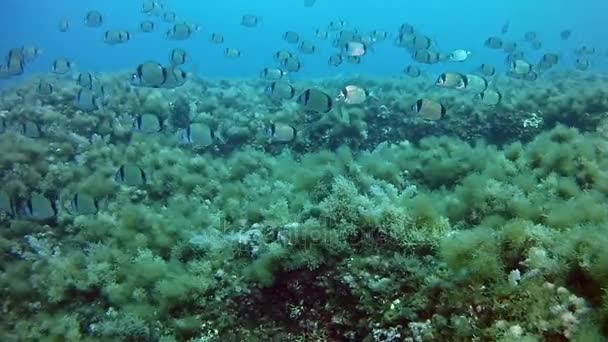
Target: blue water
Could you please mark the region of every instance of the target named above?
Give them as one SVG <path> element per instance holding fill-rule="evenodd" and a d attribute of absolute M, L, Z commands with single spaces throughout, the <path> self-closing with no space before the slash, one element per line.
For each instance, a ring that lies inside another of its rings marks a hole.
<path fill-rule="evenodd" d="M 504 76 L 506 52 L 483 47 L 487 37 L 497 35 L 524 47 L 525 59 L 535 64 L 545 52 L 560 54 L 557 70 L 574 70 L 575 49 L 585 45 L 596 49 L 588 75 L 608 71 L 608 0 L 317 0 L 313 8 L 304 8 L 304 0 L 166 0 L 166 10 L 203 29 L 186 41 L 168 41 L 164 34 L 173 25 L 141 12 L 142 0 L 0 0 L 0 55 L 26 44 L 43 49 L 43 54 L 27 65 L 24 75 L 0 82 L 0 299 L 0 341 L 158 341 L 161 334 L 183 341 L 277 340 L 377 341 L 426 340 L 517 340 L 523 332 L 530 338 L 566 341 L 576 323 L 584 333 L 574 340 L 587 341 L 601 328 L 608 335 L 608 261 L 600 254 L 608 236 L 605 141 L 607 128 L 606 82 L 563 82 L 567 75 L 553 84 L 514 82 L 489 89 L 504 103 L 483 101 L 483 94 L 437 87 L 417 93 L 406 82 L 378 82 L 386 87 L 354 90 L 363 104 L 332 100 L 347 83 L 341 78 L 312 87 L 306 82 L 295 82 L 290 101 L 262 94 L 264 83 L 210 82 L 176 90 L 163 87 L 168 79 L 116 98 L 121 81 L 98 80 L 88 89 L 71 81 L 49 83 L 55 93 L 4 90 L 26 79 L 50 72 L 53 60 L 64 57 L 76 65 L 74 72 L 129 73 L 146 60 L 168 64 L 171 49 L 184 48 L 191 56 L 184 69 L 205 78 L 258 78 L 262 68 L 275 65 L 273 54 L 287 48 L 300 58 L 303 70 L 289 75 L 290 80 L 360 74 L 382 77 L 404 77 L 403 68 L 414 63 L 431 77 L 447 71 L 470 72 L 483 63 L 493 64 Z M 390 37 L 367 54 L 360 65 L 328 66 L 328 58 L 338 50 L 314 34 L 334 20 L 346 20 L 348 29 L 389 31 Z M 407 50 L 392 44 L 403 22 L 432 39 L 440 53 L 462 48 L 473 52 L 466 62 L 429 65 L 414 62 Z M 281 38 L 288 29 L 317 44 L 313 55 L 302 54 Z M 106 30 L 128 30 L 133 36 L 128 43 L 111 46 L 102 42 Z M 84 26 L 84 16 L 90 9 L 102 12 L 105 21 L 99 29 Z M 536 32 L 544 47 L 534 52 L 523 38 L 526 31 Z M 240 25 L 244 13 L 262 17 L 260 27 L 247 28 Z M 153 33 L 138 32 L 143 19 L 156 22 Z M 225 35 L 225 43 L 217 46 L 209 41 L 212 31 Z M 240 59 L 226 59 L 225 47 L 240 49 Z M 71 29 L 63 34 L 57 26 L 66 17 Z M 143 116 L 155 122 L 154 130 L 142 126 Z M 572 29 L 572 38 L 563 42 L 559 32 Z M 510 32 L 501 36 L 501 26 L 510 21 Z M 318 100 L 306 103 L 312 90 Z M 363 80 L 350 86 L 369 87 Z"/>
<path fill-rule="evenodd" d="M 302 0 L 279 1 L 275 0 L 223 0 L 219 1 L 173 0 L 166 1 L 167 7 L 178 15 L 178 19 L 198 24 L 203 28 L 191 39 L 182 42 L 168 41 L 163 37 L 170 25 L 157 18 L 140 13 L 141 1 L 93 0 L 80 1 L 20 0 L 3 0 L 0 15 L 3 35 L 0 41 L 0 52 L 27 44 L 32 44 L 44 49 L 43 55 L 28 65 L 26 75 L 49 71 L 52 60 L 63 56 L 76 63 L 78 70 L 103 71 L 130 70 L 140 63 L 149 60 L 166 62 L 171 49 L 177 47 L 186 48 L 192 59 L 186 68 L 204 77 L 255 77 L 263 67 L 273 65 L 272 54 L 279 49 L 289 48 L 296 53 L 296 46 L 291 46 L 282 40 L 283 31 L 290 30 L 300 33 L 301 37 L 316 42 L 319 51 L 312 55 L 300 55 L 304 70 L 295 77 L 308 77 L 355 73 L 387 76 L 400 74 L 405 66 L 413 62 L 406 50 L 394 47 L 392 42 L 400 25 L 406 21 L 425 34 L 433 38 L 442 51 L 464 48 L 474 52 L 470 60 L 461 64 L 422 66 L 431 73 L 447 69 L 458 71 L 471 70 L 483 62 L 492 63 L 503 68 L 505 52 L 485 49 L 482 44 L 489 35 L 499 35 L 501 26 L 506 20 L 510 20 L 510 32 L 504 36 L 524 46 L 523 33 L 530 30 L 536 31 L 544 47 L 539 51 L 526 50 L 526 57 L 535 62 L 544 52 L 556 52 L 562 55 L 562 67 L 571 69 L 574 59 L 573 49 L 584 44 L 596 47 L 598 52 L 593 58 L 593 69 L 605 70 L 608 66 L 605 17 L 608 12 L 608 2 L 599 0 L 579 2 L 562 0 L 552 1 L 480 1 L 476 0 L 444 1 L 435 0 L 417 1 L 392 0 L 372 1 L 318 0 L 314 7 L 305 8 Z M 343 63 L 338 69 L 327 64 L 328 57 L 337 50 L 331 46 L 331 38 L 325 42 L 314 37 L 316 28 L 325 28 L 330 20 L 346 20 L 349 28 L 356 28 L 364 32 L 375 29 L 387 30 L 391 35 L 389 40 L 378 45 L 360 66 Z M 131 42 L 110 47 L 102 42 L 102 34 L 109 29 L 128 29 L 132 34 Z M 85 27 L 83 22 L 86 11 L 96 9 L 104 14 L 104 24 L 98 28 Z M 240 25 L 241 15 L 250 13 L 263 17 L 262 25 L 255 28 L 246 28 Z M 157 25 L 153 33 L 139 33 L 137 24 L 146 19 L 152 19 Z M 242 57 L 232 61 L 223 56 L 224 47 L 236 47 L 242 51 Z M 226 39 L 224 45 L 215 45 L 209 42 L 211 32 L 223 33 Z M 58 23 L 61 18 L 68 18 L 72 26 L 65 34 L 58 31 Z M 563 42 L 558 35 L 564 29 L 571 29 L 573 33 L 570 40 Z"/>

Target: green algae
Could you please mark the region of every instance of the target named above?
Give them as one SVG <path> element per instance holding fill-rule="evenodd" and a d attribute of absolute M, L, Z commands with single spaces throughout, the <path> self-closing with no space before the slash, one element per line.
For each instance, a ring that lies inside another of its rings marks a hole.
<path fill-rule="evenodd" d="M 199 97 L 197 83 L 178 95 L 156 91 L 120 94 L 97 116 L 70 109 L 61 92 L 41 110 L 26 111 L 46 128 L 42 140 L 27 139 L 11 131 L 0 135 L 2 189 L 20 201 L 33 191 L 58 194 L 83 191 L 104 200 L 97 214 L 74 216 L 62 210 L 54 222 L 31 222 L 2 215 L 0 294 L 3 304 L 2 340 L 116 340 L 139 341 L 202 340 L 394 340 L 397 336 L 419 340 L 592 340 L 608 336 L 608 259 L 603 251 L 608 243 L 607 177 L 608 147 L 601 123 L 608 105 L 595 97 L 603 94 L 599 79 L 586 84 L 591 90 L 562 90 L 572 82 L 564 78 L 520 92 L 512 91 L 502 107 L 491 109 L 476 108 L 455 94 L 447 107 L 463 109 L 434 125 L 413 121 L 404 112 L 413 97 L 395 89 L 401 85 L 413 89 L 418 85 L 361 78 L 361 84 L 388 90 L 383 102 L 344 110 L 341 117 L 312 118 L 287 104 L 278 108 L 255 95 L 256 82 L 205 82 L 211 96 Z M 233 127 L 243 128 L 238 136 L 226 135 L 226 143 L 201 151 L 181 146 L 166 136 L 131 135 L 129 114 L 138 106 L 162 116 L 178 128 L 188 120 L 198 120 L 230 133 Z M 255 136 L 265 124 L 279 118 L 302 127 L 301 139 L 292 145 L 259 145 Z M 151 179 L 141 187 L 122 186 L 111 181 L 117 168 L 127 162 L 139 165 Z M 10 122 L 25 114 L 25 107 L 5 96 L 3 104 Z M 522 122 L 532 112 L 543 116 L 541 127 L 524 128 Z M 314 84 L 338 88 L 337 80 L 322 80 Z M 98 140 L 83 138 L 95 132 Z"/>

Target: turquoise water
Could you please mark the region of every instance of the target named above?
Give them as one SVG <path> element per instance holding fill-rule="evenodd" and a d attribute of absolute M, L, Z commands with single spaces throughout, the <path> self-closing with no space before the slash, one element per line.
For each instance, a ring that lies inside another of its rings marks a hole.
<path fill-rule="evenodd" d="M 555 341 L 604 342 L 608 340 L 608 51 L 605 1 L 342 1 L 318 0 L 309 8 L 303 0 L 270 1 L 118 0 L 2 0 L 1 9 L 0 72 L 0 341 L 255 342 L 260 341 L 313 342 Z M 160 18 L 174 11 L 183 30 L 201 27 L 182 42 L 164 38 L 173 25 Z M 282 38 L 289 29 L 317 47 L 308 55 Z M 500 41 L 516 43 L 522 55 L 507 63 L 505 49 L 489 49 Z M 285 49 L 292 67 L 298 59 L 302 70 L 290 71 L 272 57 Z M 86 27 L 84 17 L 92 9 L 103 15 L 101 27 Z M 314 33 L 340 20 L 346 25 L 322 40 Z M 401 25 L 412 24 L 416 33 L 402 36 L 408 47 L 395 46 Z M 185 65 L 169 65 L 171 52 L 187 54 Z M 241 25 L 243 15 L 254 15 L 261 21 L 255 28 Z M 153 33 L 140 33 L 139 24 L 146 19 L 157 24 Z M 356 29 L 358 34 L 334 48 L 333 39 Z M 143 4 L 164 4 L 162 10 L 149 14 L 140 13 Z M 107 31 L 116 39 L 131 38 L 115 46 L 103 41 Z M 387 31 L 386 40 L 369 41 L 373 30 Z M 222 45 L 209 42 L 212 32 L 225 36 Z M 17 71 L 24 64 L 23 74 L 7 76 L 7 65 Z M 240 57 L 226 58 L 225 49 L 238 49 Z M 403 72 L 408 65 L 421 69 L 419 75 Z M 62 19 L 71 24 L 66 33 L 58 29 Z M 573 32 L 566 41 L 560 37 L 564 29 Z M 343 63 L 331 67 L 330 56 Z"/>
<path fill-rule="evenodd" d="M 0 51 L 27 44 L 33 44 L 43 49 L 45 53 L 27 68 L 30 73 L 48 71 L 54 59 L 63 56 L 74 61 L 82 70 L 103 71 L 130 69 L 145 60 L 165 60 L 173 47 L 183 47 L 190 53 L 197 72 L 202 77 L 243 77 L 256 76 L 263 67 L 273 63 L 271 56 L 275 51 L 288 46 L 281 38 L 285 30 L 292 30 L 318 44 L 319 52 L 302 58 L 304 70 L 297 77 L 334 75 L 341 73 L 363 73 L 379 75 L 398 75 L 412 61 L 410 56 L 390 43 L 402 23 L 409 23 L 433 39 L 441 50 L 464 49 L 471 50 L 473 54 L 469 61 L 455 67 L 456 71 L 468 71 L 482 62 L 503 65 L 504 53 L 496 51 L 489 51 L 483 47 L 484 40 L 491 35 L 499 35 L 503 22 L 510 21 L 510 31 L 504 36 L 521 43 L 525 31 L 536 31 L 544 46 L 539 52 L 528 49 L 530 59 L 537 60 L 545 51 L 563 54 L 564 66 L 570 66 L 575 58 L 571 51 L 583 44 L 599 48 L 594 63 L 594 69 L 606 69 L 605 14 L 608 10 L 608 4 L 602 1 L 587 1 L 583 4 L 563 0 L 553 1 L 502 1 L 482 2 L 471 0 L 450 2 L 433 0 L 429 1 L 317 1 L 313 7 L 305 8 L 300 0 L 280 1 L 264 0 L 253 3 L 249 1 L 166 1 L 167 8 L 177 14 L 178 19 L 201 25 L 202 30 L 189 40 L 182 42 L 167 41 L 163 36 L 170 24 L 159 23 L 154 33 L 144 34 L 137 31 L 138 23 L 150 17 L 140 13 L 141 3 L 137 1 L 65 1 L 5 0 L 0 15 L 0 21 L 5 28 L 0 46 Z M 331 40 L 321 41 L 314 37 L 315 29 L 326 27 L 330 20 L 346 20 L 350 29 L 356 28 L 363 32 L 375 29 L 385 30 L 391 34 L 389 41 L 379 44 L 360 66 L 344 65 L 336 69 L 327 65 L 327 58 L 336 50 L 330 46 Z M 102 33 L 108 29 L 129 29 L 133 36 L 130 42 L 116 46 L 102 44 Z M 99 10 L 104 16 L 105 23 L 100 28 L 88 28 L 82 24 L 87 10 Z M 254 14 L 264 19 L 260 27 L 246 28 L 239 25 L 242 14 Z M 222 54 L 223 46 L 232 46 L 242 50 L 243 57 L 237 60 L 226 60 Z M 211 31 L 225 34 L 226 42 L 222 47 L 208 42 Z M 61 18 L 69 18 L 71 25 L 70 31 L 62 34 L 56 29 Z M 559 33 L 565 29 L 573 30 L 572 37 L 566 42 L 559 40 Z M 440 70 L 439 66 L 432 66 L 430 70 Z"/>

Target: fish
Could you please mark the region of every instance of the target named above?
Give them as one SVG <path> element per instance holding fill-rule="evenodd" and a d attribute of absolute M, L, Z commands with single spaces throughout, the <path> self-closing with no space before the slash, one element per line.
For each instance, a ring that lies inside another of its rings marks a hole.
<path fill-rule="evenodd" d="M 36 139 L 42 137 L 42 130 L 39 124 L 33 121 L 24 121 L 26 122 L 21 123 L 19 128 L 19 132 L 24 136 L 29 138 Z"/>
<path fill-rule="evenodd" d="M 171 65 L 176 66 L 185 64 L 187 61 L 187 52 L 184 50 L 180 48 L 174 48 L 171 52 L 170 57 L 170 61 Z"/>
<path fill-rule="evenodd" d="M 412 40 L 411 43 L 412 44 L 411 49 L 415 50 L 419 50 L 430 49 L 432 45 L 432 39 L 427 36 L 419 34 L 416 34 Z"/>
<path fill-rule="evenodd" d="M 501 28 L 501 34 L 506 34 L 509 30 L 510 26 L 510 22 L 508 21 L 504 22 Z"/>
<path fill-rule="evenodd" d="M 208 125 L 201 123 L 191 123 L 188 127 L 182 130 L 178 133 L 180 142 L 184 144 L 188 144 L 194 147 L 207 147 L 213 145 L 216 138 L 215 133 Z"/>
<path fill-rule="evenodd" d="M 111 45 L 122 44 L 120 43 L 125 43 L 130 40 L 130 34 L 128 31 L 122 30 L 109 30 L 104 33 L 104 43 Z"/>
<path fill-rule="evenodd" d="M 532 71 L 532 65 L 526 61 L 522 59 L 517 59 L 511 63 L 511 67 L 510 71 L 517 75 L 524 75 Z"/>
<path fill-rule="evenodd" d="M 66 32 L 69 30 L 70 26 L 70 22 L 69 20 L 64 18 L 65 19 L 61 19 L 58 24 L 58 28 L 60 32 Z"/>
<path fill-rule="evenodd" d="M 566 29 L 562 31 L 561 30 L 560 37 L 563 40 L 568 40 L 570 38 L 572 31 L 568 29 Z"/>
<path fill-rule="evenodd" d="M 187 73 L 177 67 L 170 67 L 166 68 L 165 67 L 167 76 L 165 82 L 161 86 L 162 88 L 171 89 L 179 87 L 185 84 L 188 76 Z"/>
<path fill-rule="evenodd" d="M 314 43 L 310 41 L 302 41 L 298 47 L 299 51 L 305 54 L 311 54 L 315 52 L 316 51 L 316 47 Z"/>
<path fill-rule="evenodd" d="M 464 88 L 464 75 L 454 72 L 447 72 L 442 74 L 436 79 L 435 85 L 445 88 L 449 88 L 460 89 Z"/>
<path fill-rule="evenodd" d="M 417 78 L 417 77 L 421 76 L 422 72 L 420 68 L 416 66 L 412 65 L 408 65 L 404 70 L 405 74 L 413 78 Z"/>
<path fill-rule="evenodd" d="M 405 34 L 401 34 L 396 37 L 394 42 L 396 47 L 405 48 L 409 50 L 412 50 L 412 46 L 414 45 L 414 37 L 413 35 Z"/>
<path fill-rule="evenodd" d="M 480 76 L 472 74 L 465 74 L 463 77 L 462 89 L 476 93 L 480 93 L 486 90 L 488 86 L 488 81 L 484 78 Z"/>
<path fill-rule="evenodd" d="M 517 43 L 515 42 L 503 42 L 503 51 L 507 53 L 513 53 L 517 48 Z"/>
<path fill-rule="evenodd" d="M 332 47 L 339 48 L 341 48 L 349 39 L 347 39 L 343 40 L 343 39 L 339 37 L 335 39 L 331 42 Z"/>
<path fill-rule="evenodd" d="M 358 41 L 366 46 L 370 46 L 371 47 L 376 41 L 374 37 L 373 37 L 369 34 L 361 36 L 358 37 Z"/>
<path fill-rule="evenodd" d="M 340 47 L 346 43 L 350 41 L 356 41 L 360 38 L 357 32 L 353 30 L 341 30 L 337 38 L 333 43 L 334 46 L 339 48 Z"/>
<path fill-rule="evenodd" d="M 35 58 L 39 56 L 43 53 L 42 49 L 30 45 L 26 45 L 21 48 L 23 58 L 26 63 L 35 60 Z"/>
<path fill-rule="evenodd" d="M 539 63 L 547 65 L 552 66 L 558 63 L 559 61 L 559 55 L 555 53 L 545 53 L 541 58 L 541 62 Z"/>
<path fill-rule="evenodd" d="M 524 55 L 523 51 L 517 51 L 507 55 L 506 59 L 506 63 L 510 65 L 511 64 L 515 61 L 518 60 L 522 60 L 524 59 Z"/>
<path fill-rule="evenodd" d="M 494 76 L 496 73 L 496 69 L 493 65 L 486 63 L 482 63 L 479 68 L 478 70 L 482 75 L 487 76 Z"/>
<path fill-rule="evenodd" d="M 85 16 L 85 25 L 89 27 L 97 27 L 101 26 L 103 22 L 103 18 L 102 14 L 98 11 L 94 10 L 90 10 L 92 11 L 87 12 Z"/>
<path fill-rule="evenodd" d="M 25 59 L 21 52 L 18 53 L 9 53 L 6 63 L 6 72 L 8 76 L 16 76 L 24 74 L 25 64 Z"/>
<path fill-rule="evenodd" d="M 93 111 L 102 108 L 101 102 L 101 98 L 96 95 L 91 89 L 81 88 L 78 92 L 74 101 L 75 107 L 84 111 Z"/>
<path fill-rule="evenodd" d="M 367 51 L 367 46 L 363 43 L 356 41 L 350 41 L 345 44 L 343 48 L 343 52 L 348 56 L 355 57 L 360 57 L 365 55 Z"/>
<path fill-rule="evenodd" d="M 212 33 L 210 37 L 210 42 L 211 42 L 215 44 L 220 44 L 224 43 L 225 38 L 224 37 L 221 33 Z"/>
<path fill-rule="evenodd" d="M 412 46 L 413 35 L 401 34 L 399 35 L 398 35 L 394 41 L 394 44 L 396 47 L 407 48 L 409 49 L 410 46 Z"/>
<path fill-rule="evenodd" d="M 555 65 L 545 62 L 543 62 L 541 58 L 541 61 L 535 65 L 533 67 L 534 70 L 539 72 L 543 72 L 548 70 L 552 68 Z"/>
<path fill-rule="evenodd" d="M 147 21 L 143 21 L 139 24 L 139 28 L 141 32 L 148 33 L 153 32 L 155 28 L 155 23 L 149 20 L 145 20 Z"/>
<path fill-rule="evenodd" d="M 53 86 L 50 82 L 40 79 L 37 88 L 37 92 L 39 95 L 46 96 L 52 95 L 54 91 L 54 87 Z"/>
<path fill-rule="evenodd" d="M 286 50 L 278 50 L 273 56 L 273 58 L 275 61 L 282 62 L 282 61 L 287 59 L 293 57 L 293 54 L 290 52 Z"/>
<path fill-rule="evenodd" d="M 32 193 L 30 197 L 21 204 L 20 213 L 22 218 L 37 221 L 44 221 L 52 218 L 56 216 L 57 212 L 56 206 L 55 202 L 51 200 L 42 194 L 38 193 Z"/>
<path fill-rule="evenodd" d="M 373 42 L 379 42 L 383 41 L 387 39 L 389 35 L 387 31 L 375 29 L 370 33 Z"/>
<path fill-rule="evenodd" d="M 524 35 L 524 40 L 529 41 L 527 42 L 532 42 L 536 40 L 537 38 L 537 33 L 533 31 L 526 31 Z"/>
<path fill-rule="evenodd" d="M 333 20 L 328 24 L 327 29 L 330 31 L 338 31 L 344 29 L 346 26 L 346 22 L 343 20 Z"/>
<path fill-rule="evenodd" d="M 494 36 L 487 38 L 485 42 L 484 43 L 485 46 L 491 49 L 499 49 L 503 48 L 503 40 L 499 37 Z"/>
<path fill-rule="evenodd" d="M 135 73 L 132 74 L 130 84 L 136 86 L 158 88 L 162 86 L 167 79 L 168 75 L 167 69 L 160 64 L 156 62 L 152 61 L 148 61 L 138 66 Z"/>
<path fill-rule="evenodd" d="M 91 89 L 93 85 L 93 79 L 94 79 L 93 75 L 89 72 L 81 72 L 78 76 L 76 81 L 77 85 L 82 86 L 80 87 Z"/>
<path fill-rule="evenodd" d="M 241 25 L 245 27 L 252 28 L 257 26 L 261 22 L 261 18 L 255 15 L 250 14 L 246 14 L 242 16 L 241 21 Z"/>
<path fill-rule="evenodd" d="M 299 42 L 300 38 L 299 34 L 293 31 L 287 31 L 283 34 L 283 38 L 287 43 L 291 44 L 295 44 Z"/>
<path fill-rule="evenodd" d="M 445 117 L 447 110 L 445 106 L 439 102 L 433 100 L 427 99 L 419 99 L 412 105 L 411 110 L 424 120 L 432 121 L 436 121 L 441 119 Z"/>
<path fill-rule="evenodd" d="M 5 190 L 0 190 L 0 212 L 3 212 L 11 216 L 14 216 L 15 212 L 14 204 L 12 199 L 8 192 L 4 191 Z"/>
<path fill-rule="evenodd" d="M 590 60 L 584 57 L 580 57 L 576 59 L 575 64 L 576 69 L 583 71 L 588 70 L 591 64 Z"/>
<path fill-rule="evenodd" d="M 287 73 L 282 70 L 278 68 L 270 67 L 266 67 L 262 70 L 261 75 L 261 77 L 266 80 L 272 81 L 276 81 L 281 79 Z"/>
<path fill-rule="evenodd" d="M 52 72 L 56 74 L 66 74 L 71 71 L 74 66 L 73 63 L 68 60 L 64 58 L 60 58 L 55 60 L 54 59 L 51 69 Z"/>
<path fill-rule="evenodd" d="M 144 133 L 156 133 L 161 131 L 163 127 L 163 123 L 161 118 L 156 115 L 152 114 L 143 114 L 138 116 L 134 119 L 133 126 L 133 131 Z"/>
<path fill-rule="evenodd" d="M 416 51 L 413 56 L 415 61 L 426 64 L 434 64 L 438 62 L 439 62 L 440 57 L 438 53 L 436 52 L 425 49 L 419 49 L 421 50 L 416 50 Z"/>
<path fill-rule="evenodd" d="M 538 40 L 534 40 L 536 41 L 531 42 L 531 47 L 535 50 L 540 50 L 542 47 L 542 42 Z"/>
<path fill-rule="evenodd" d="M 499 91 L 491 89 L 486 89 L 486 90 L 478 94 L 477 94 L 475 98 L 481 102 L 483 104 L 489 106 L 493 106 L 497 105 L 501 102 L 502 98 L 502 94 Z"/>
<path fill-rule="evenodd" d="M 394 42 L 395 46 L 410 49 L 412 49 L 413 43 L 414 35 L 405 34 L 401 34 L 399 35 L 398 35 Z"/>
<path fill-rule="evenodd" d="M 158 5 L 157 5 L 156 1 L 152 0 L 144 0 L 142 3 L 141 12 L 144 13 L 148 14 L 152 12 L 156 9 Z"/>
<path fill-rule="evenodd" d="M 300 71 L 301 67 L 301 64 L 298 58 L 294 56 L 293 56 L 286 59 L 285 59 L 281 62 L 281 66 L 288 72 L 296 72 Z"/>
<path fill-rule="evenodd" d="M 315 36 L 320 39 L 327 40 L 329 36 L 329 32 L 325 30 L 321 29 L 317 29 L 315 32 Z"/>
<path fill-rule="evenodd" d="M 296 102 L 305 110 L 310 112 L 323 113 L 328 113 L 333 107 L 333 103 L 332 99 L 329 95 L 322 91 L 314 88 L 307 89 L 298 97 Z"/>
<path fill-rule="evenodd" d="M 8 54 L 6 58 L 6 64 L 3 64 L 0 70 L 3 79 L 7 79 L 13 76 L 23 75 L 25 67 L 25 58 L 22 53 L 21 49 L 11 49 Z"/>
<path fill-rule="evenodd" d="M 463 62 L 467 60 L 471 53 L 471 52 L 466 50 L 460 49 L 452 51 L 448 56 L 448 59 L 453 62 Z"/>
<path fill-rule="evenodd" d="M 281 123 L 272 123 L 269 128 L 267 134 L 270 138 L 270 142 L 275 143 L 287 143 L 292 142 L 296 139 L 297 135 L 297 131 L 294 127 L 287 124 Z"/>
<path fill-rule="evenodd" d="M 328 64 L 331 66 L 337 67 L 338 66 L 342 63 L 342 56 L 339 54 L 333 54 L 335 55 L 331 55 L 328 60 Z"/>
<path fill-rule="evenodd" d="M 224 56 L 227 58 L 235 59 L 240 57 L 241 56 L 241 52 L 239 49 L 227 47 L 227 48 L 224 49 Z"/>
<path fill-rule="evenodd" d="M 174 12 L 164 12 L 162 16 L 162 20 L 166 23 L 173 23 L 176 21 L 177 17 L 176 13 Z"/>
<path fill-rule="evenodd" d="M 147 184 L 148 178 L 145 171 L 138 166 L 131 163 L 127 163 L 120 166 L 117 170 L 114 177 L 115 182 L 122 185 L 131 186 L 141 186 Z"/>
<path fill-rule="evenodd" d="M 400 35 L 413 35 L 415 32 L 415 30 L 413 26 L 407 23 L 402 23 L 404 24 L 400 25 L 399 32 Z"/>
<path fill-rule="evenodd" d="M 8 53 L 7 56 L 7 61 L 10 60 L 21 60 L 25 61 L 25 57 L 24 55 L 23 48 L 11 48 Z"/>
<path fill-rule="evenodd" d="M 86 193 L 80 192 L 73 195 L 69 203 L 68 211 L 73 215 L 93 215 L 97 213 L 99 209 L 99 201 L 94 197 Z"/>
<path fill-rule="evenodd" d="M 304 7 L 310 7 L 314 6 L 314 5 L 316 2 L 316 0 L 304 0 Z"/>
<path fill-rule="evenodd" d="M 364 103 L 370 94 L 367 90 L 358 86 L 352 85 L 348 85 L 343 87 L 340 92 L 336 98 L 336 102 L 343 102 L 352 105 L 356 105 Z"/>
<path fill-rule="evenodd" d="M 95 96 L 96 96 L 101 99 L 105 96 L 105 88 L 102 82 L 95 78 L 93 78 L 91 85 L 87 89 L 91 90 Z"/>
<path fill-rule="evenodd" d="M 524 80 L 529 81 L 535 81 L 537 80 L 539 76 L 538 75 L 535 71 L 531 70 L 531 71 L 524 75 L 523 78 Z"/>
<path fill-rule="evenodd" d="M 277 99 L 284 100 L 288 100 L 292 99 L 295 95 L 295 89 L 292 85 L 285 81 L 275 81 L 266 87 L 266 93 L 272 97 Z"/>
<path fill-rule="evenodd" d="M 596 49 L 595 47 L 591 47 L 584 45 L 575 50 L 575 54 L 580 55 L 592 55 L 596 53 Z"/>
<path fill-rule="evenodd" d="M 172 28 L 167 31 L 164 37 L 169 40 L 186 40 L 190 38 L 194 32 L 198 31 L 199 28 L 186 23 L 175 23 Z"/>
<path fill-rule="evenodd" d="M 362 59 L 360 56 L 348 56 L 347 55 L 346 60 L 349 64 L 360 64 Z"/>

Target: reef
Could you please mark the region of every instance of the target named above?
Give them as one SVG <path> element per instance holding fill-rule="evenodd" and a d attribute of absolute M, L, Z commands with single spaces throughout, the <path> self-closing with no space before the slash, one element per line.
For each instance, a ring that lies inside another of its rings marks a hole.
<path fill-rule="evenodd" d="M 2 189 L 18 204 L 35 191 L 57 201 L 58 213 L 52 220 L 32 221 L 10 212 L 0 212 L 0 295 L 2 306 L 1 341 L 467 341 L 604 341 L 608 336 L 608 182 L 608 82 L 604 77 L 557 73 L 530 85 L 515 79 L 496 79 L 505 99 L 497 107 L 485 107 L 463 92 L 429 88 L 429 79 L 376 79 L 361 76 L 299 81 L 298 88 L 316 87 L 333 94 L 346 84 L 358 84 L 374 94 L 363 106 L 338 105 L 328 114 L 305 113 L 294 101 L 275 102 L 263 94 L 264 81 L 193 79 L 177 91 L 128 87 L 123 74 L 101 76 L 106 88 L 104 108 L 86 113 L 72 105 L 76 87 L 66 81 L 51 95 L 36 95 L 37 77 L 2 92 L 0 99 L 0 161 Z M 192 148 L 175 141 L 176 130 L 198 121 L 212 127 L 221 139 L 208 148 Z M 409 108 L 420 96 L 441 99 L 449 111 L 444 121 L 428 122 L 416 118 Z M 146 172 L 150 181 L 137 188 L 115 183 L 115 171 L 124 163 L 133 163 Z M 260 134 L 273 122 L 284 122 L 299 129 L 294 143 L 268 143 Z M 100 200 L 99 211 L 92 215 L 74 215 L 65 209 L 74 193 L 86 193 Z M 147 112 L 160 116 L 165 126 L 160 133 L 145 134 L 131 130 L 134 117 Z M 17 127 L 31 121 L 40 127 L 40 137 L 24 137 Z"/>

